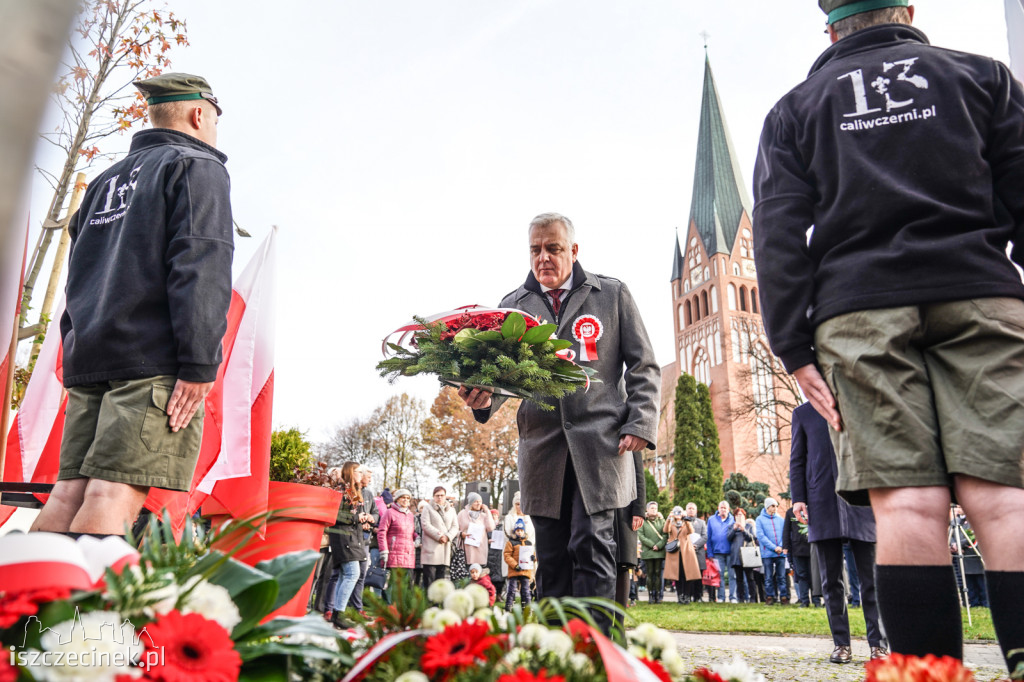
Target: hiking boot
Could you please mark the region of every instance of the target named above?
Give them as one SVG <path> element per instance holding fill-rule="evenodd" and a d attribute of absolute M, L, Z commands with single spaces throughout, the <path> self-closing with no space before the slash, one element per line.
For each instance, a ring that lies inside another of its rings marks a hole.
<path fill-rule="evenodd" d="M 829 659 L 830 663 L 841 664 L 845 664 L 850 663 L 852 659 L 851 648 L 850 646 L 836 646 Z"/>
<path fill-rule="evenodd" d="M 889 654 L 888 649 L 884 646 L 874 646 L 870 648 L 871 654 L 870 656 L 871 660 L 886 658 Z"/>
<path fill-rule="evenodd" d="M 764 603 L 769 606 L 773 605 L 775 600 L 774 601 L 774 597 L 768 596 L 766 596 L 765 601 Z"/>
<path fill-rule="evenodd" d="M 780 603 L 784 605 L 788 605 L 790 601 L 788 597 L 783 597 L 780 599 Z"/>

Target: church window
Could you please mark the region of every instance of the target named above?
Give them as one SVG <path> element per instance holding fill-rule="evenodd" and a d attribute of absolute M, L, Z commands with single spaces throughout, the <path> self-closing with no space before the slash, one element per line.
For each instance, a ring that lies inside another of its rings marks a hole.
<path fill-rule="evenodd" d="M 706 317 L 709 313 L 708 300 L 707 291 L 701 292 L 702 306 L 702 314 Z"/>
<path fill-rule="evenodd" d="M 741 286 L 739 290 L 739 309 L 744 312 L 747 311 L 747 290 L 745 286 Z"/>
<path fill-rule="evenodd" d="M 773 374 L 772 370 L 777 361 L 764 345 L 759 342 L 750 348 L 750 363 L 757 432 L 758 448 L 760 453 L 779 454 L 779 434 L 775 410 L 776 400 Z"/>
<path fill-rule="evenodd" d="M 741 270 L 739 264 L 735 263 L 733 265 L 733 275 L 736 276 L 741 276 Z"/>
<path fill-rule="evenodd" d="M 698 347 L 694 357 L 693 365 L 694 369 L 693 375 L 698 382 L 710 385 L 710 362 L 708 354 L 703 347 Z"/>
<path fill-rule="evenodd" d="M 710 279 L 708 266 L 707 268 L 706 265 L 703 270 L 703 278 L 705 282 L 709 279 Z"/>
<path fill-rule="evenodd" d="M 737 310 L 736 294 L 736 290 L 735 285 L 729 282 L 727 289 L 728 302 L 728 306 L 729 310 Z"/>
<path fill-rule="evenodd" d="M 694 317 L 696 322 L 701 319 L 701 314 L 700 307 L 699 298 L 696 294 L 693 299 Z"/>
<path fill-rule="evenodd" d="M 740 339 L 738 329 L 732 329 L 731 334 L 732 357 L 734 361 L 740 361 Z"/>
<path fill-rule="evenodd" d="M 759 313 L 758 304 L 758 294 L 756 288 L 751 288 L 751 312 L 755 313 Z"/>
<path fill-rule="evenodd" d="M 716 288 L 713 284 L 710 289 L 711 307 L 711 313 L 718 313 L 718 305 L 717 292 Z"/>
<path fill-rule="evenodd" d="M 689 299 L 685 303 L 685 326 L 688 326 L 692 324 L 693 320 L 692 321 L 691 305 Z"/>

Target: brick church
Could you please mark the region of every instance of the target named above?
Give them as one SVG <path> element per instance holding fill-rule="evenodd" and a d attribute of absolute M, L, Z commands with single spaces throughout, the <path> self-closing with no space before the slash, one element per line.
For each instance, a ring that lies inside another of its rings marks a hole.
<path fill-rule="evenodd" d="M 789 423 L 793 395 L 781 369 L 768 350 L 760 314 L 751 229 L 751 201 L 731 141 L 709 62 L 706 58 L 690 217 L 684 233 L 677 232 L 671 279 L 676 361 L 662 368 L 662 400 L 658 444 L 654 454 L 646 456 L 646 465 L 661 487 L 672 486 L 675 386 L 682 370 L 709 386 L 718 431 L 725 477 L 737 470 L 751 479 L 768 483 L 774 494 L 788 489 Z"/>

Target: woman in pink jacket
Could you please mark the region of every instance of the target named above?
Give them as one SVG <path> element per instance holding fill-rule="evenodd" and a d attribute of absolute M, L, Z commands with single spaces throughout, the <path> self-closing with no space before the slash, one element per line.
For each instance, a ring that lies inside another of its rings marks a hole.
<path fill-rule="evenodd" d="M 495 528 L 495 522 L 487 506 L 483 504 L 481 496 L 474 492 L 467 495 L 467 506 L 460 511 L 457 517 L 465 550 L 467 564 L 479 564 L 483 566 L 487 566 L 490 534 Z M 468 537 L 471 524 L 483 525 L 485 533 L 483 541 L 478 548 L 465 543 L 465 539 Z"/>
<path fill-rule="evenodd" d="M 411 493 L 405 489 L 400 489 L 394 492 L 394 502 L 381 517 L 378 528 L 378 543 L 382 565 L 387 568 L 401 568 L 411 570 L 415 565 L 415 544 L 414 514 L 411 508 Z"/>

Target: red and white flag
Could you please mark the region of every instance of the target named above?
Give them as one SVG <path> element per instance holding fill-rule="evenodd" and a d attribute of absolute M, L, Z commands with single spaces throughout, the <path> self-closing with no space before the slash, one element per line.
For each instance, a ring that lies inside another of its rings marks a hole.
<path fill-rule="evenodd" d="M 1005 8 L 1011 69 L 1017 79 L 1024 82 L 1024 0 L 1005 0 Z"/>
<path fill-rule="evenodd" d="M 5 458 L 4 481 L 13 482 L 55 483 L 58 474 L 60 445 L 63 429 L 67 398 L 62 381 L 62 344 L 58 326 L 54 322 L 44 340 L 31 379 L 23 397 L 20 408 L 8 434 Z M 64 297 L 61 293 L 54 309 L 53 320 L 59 320 L 64 310 Z M 8 520 L 15 508 L 4 506 L 0 508 L 0 525 Z"/>
<path fill-rule="evenodd" d="M 271 232 L 235 283 L 228 315 L 228 324 L 223 343 L 223 357 L 214 388 L 206 398 L 203 437 L 200 455 L 189 493 L 153 489 L 144 505 L 161 516 L 166 509 L 176 530 L 180 532 L 186 516 L 192 514 L 211 492 L 228 510 L 244 510 L 255 504 L 256 514 L 265 511 L 267 504 L 275 331 L 275 263 L 276 229 Z M 241 479 L 236 492 L 216 484 L 230 479 Z"/>

